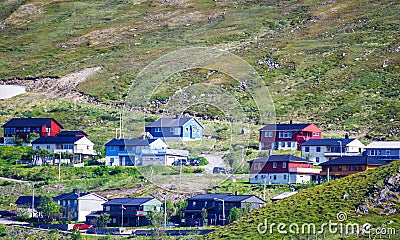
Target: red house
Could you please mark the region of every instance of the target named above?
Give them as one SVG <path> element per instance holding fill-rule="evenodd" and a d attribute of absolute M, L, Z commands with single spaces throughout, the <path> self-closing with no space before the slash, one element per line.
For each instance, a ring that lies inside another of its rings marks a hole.
<path fill-rule="evenodd" d="M 271 149 L 276 150 L 280 149 L 287 150 L 301 150 L 301 144 L 305 142 L 310 139 L 320 139 L 322 136 L 322 132 L 316 125 L 312 124 L 293 124 L 292 122 L 289 124 L 268 124 L 259 130 L 260 132 L 260 141 L 259 150 L 267 150 Z"/>
<path fill-rule="evenodd" d="M 311 161 L 292 155 L 269 155 L 271 156 L 259 158 L 249 161 L 250 165 L 250 183 L 266 183 L 283 184 L 306 183 L 316 179 L 319 175 L 321 170 L 319 169 L 314 169 L 313 163 Z"/>
<path fill-rule="evenodd" d="M 26 139 L 29 134 L 34 133 L 39 133 L 40 137 L 49 136 L 56 136 L 60 131 L 63 127 L 56 120 L 52 118 L 13 118 L 2 126 L 4 129 L 4 136 L 5 140 L 8 138 L 20 137 L 18 138 Z"/>

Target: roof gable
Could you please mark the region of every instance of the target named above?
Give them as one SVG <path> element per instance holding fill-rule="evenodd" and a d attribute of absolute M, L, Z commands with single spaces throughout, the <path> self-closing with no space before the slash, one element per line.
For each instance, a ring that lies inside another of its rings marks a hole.
<path fill-rule="evenodd" d="M 49 123 L 52 121 L 53 121 L 61 127 L 59 128 L 63 128 L 61 124 L 60 124 L 53 118 L 12 118 L 2 126 L 3 128 L 6 127 L 40 127 Z"/>

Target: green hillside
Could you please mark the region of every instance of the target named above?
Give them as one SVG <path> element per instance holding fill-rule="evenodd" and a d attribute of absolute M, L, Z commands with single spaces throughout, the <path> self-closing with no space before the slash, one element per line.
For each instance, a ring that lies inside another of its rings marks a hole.
<path fill-rule="evenodd" d="M 389 165 L 365 172 L 353 175 L 308 189 L 303 190 L 293 196 L 275 203 L 268 204 L 264 207 L 255 210 L 248 216 L 233 223 L 226 227 L 220 228 L 206 237 L 208 239 L 301 239 L 315 239 L 316 234 L 312 234 L 307 238 L 308 228 L 306 227 L 303 235 L 302 224 L 315 224 L 319 239 L 324 236 L 328 239 L 340 239 L 340 233 L 346 234 L 346 230 L 334 232 L 329 230 L 328 226 L 321 227 L 324 223 L 329 224 L 329 222 L 346 225 L 351 224 L 358 224 L 361 230 L 363 225 L 368 223 L 373 226 L 370 231 L 372 239 L 379 239 L 378 228 L 395 229 L 397 234 L 391 234 L 393 238 L 399 237 L 400 217 L 399 213 L 400 207 L 399 199 L 400 173 L 400 162 L 395 162 Z M 299 234 L 290 234 L 289 227 L 292 223 L 299 226 Z M 265 227 L 261 226 L 261 233 L 257 230 L 259 223 L 265 223 L 266 218 L 268 229 L 264 234 Z M 287 225 L 280 230 L 287 230 L 287 234 L 278 232 L 277 226 L 282 223 Z M 359 239 L 353 234 L 351 239 Z M 388 237 L 383 234 L 384 239 Z M 273 223 L 277 225 L 271 227 Z"/>
<path fill-rule="evenodd" d="M 400 126 L 399 116 L 400 104 L 399 96 L 400 72 L 399 65 L 400 47 L 399 34 L 400 30 L 399 5 L 397 1 L 372 1 L 350 0 L 326 1 L 304 0 L 272 1 L 227 1 L 193 0 L 150 1 L 142 0 L 107 1 L 10 0 L 0 2 L 0 80 L 33 79 L 40 77 L 58 77 L 90 67 L 101 66 L 102 70 L 78 86 L 77 90 L 102 102 L 117 104 L 123 102 L 129 88 L 138 72 L 146 65 L 164 54 L 187 47 L 217 47 L 238 55 L 250 63 L 258 72 L 268 87 L 274 100 L 278 120 L 314 121 L 320 124 L 324 131 L 340 135 L 346 132 L 369 139 L 398 139 Z M 205 79 L 203 75 L 194 70 L 192 74 L 173 77 L 183 81 L 188 78 L 194 81 Z M 173 93 L 168 91 L 160 96 L 165 99 Z M 220 85 L 230 79 L 214 82 Z M 11 116 L 8 112 L 2 110 L 4 115 Z M 211 78 L 224 78 L 219 75 Z"/>

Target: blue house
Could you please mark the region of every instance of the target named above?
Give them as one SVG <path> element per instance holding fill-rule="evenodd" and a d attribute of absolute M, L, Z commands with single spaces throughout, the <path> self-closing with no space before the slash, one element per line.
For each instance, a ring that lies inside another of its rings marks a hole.
<path fill-rule="evenodd" d="M 105 143 L 106 151 L 106 166 L 136 166 L 159 165 L 171 165 L 175 160 L 182 159 L 187 160 L 189 152 L 185 150 L 169 149 L 167 145 L 160 139 L 154 138 L 148 139 L 142 138 L 120 139 L 115 138 Z"/>
<path fill-rule="evenodd" d="M 201 140 L 204 132 L 204 128 L 196 119 L 192 117 L 182 118 L 177 117 L 175 118 L 161 118 L 154 122 L 145 126 L 145 132 L 151 134 L 155 138 L 160 138 L 166 141 L 180 141 Z"/>
<path fill-rule="evenodd" d="M 374 156 L 379 159 L 382 160 L 400 160 L 400 141 L 375 141 L 366 146 L 366 155 L 369 156 Z"/>

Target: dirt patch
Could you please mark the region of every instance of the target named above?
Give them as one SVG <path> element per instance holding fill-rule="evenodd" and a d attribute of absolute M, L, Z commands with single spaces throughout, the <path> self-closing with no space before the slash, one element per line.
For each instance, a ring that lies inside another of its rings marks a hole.
<path fill-rule="evenodd" d="M 6 19 L 2 22 L 2 26 L 3 25 L 1 29 L 4 28 L 5 25 L 9 24 L 16 25 L 20 25 L 20 26 L 24 25 L 28 23 L 32 20 L 45 12 L 41 6 L 36 5 L 32 3 L 24 5 L 21 6 L 15 11 Z"/>
<path fill-rule="evenodd" d="M 35 97 L 55 98 L 77 102 L 100 104 L 102 104 L 94 98 L 77 91 L 75 88 L 81 83 L 86 81 L 97 73 L 102 67 L 93 67 L 91 68 L 87 68 L 77 72 L 72 73 L 62 77 L 56 78 L 51 78 L 47 77 L 43 78 L 28 79 L 18 79 L 8 80 L 4 81 L 5 84 L 16 85 L 22 85 L 26 87 L 26 91 L 31 95 Z"/>

